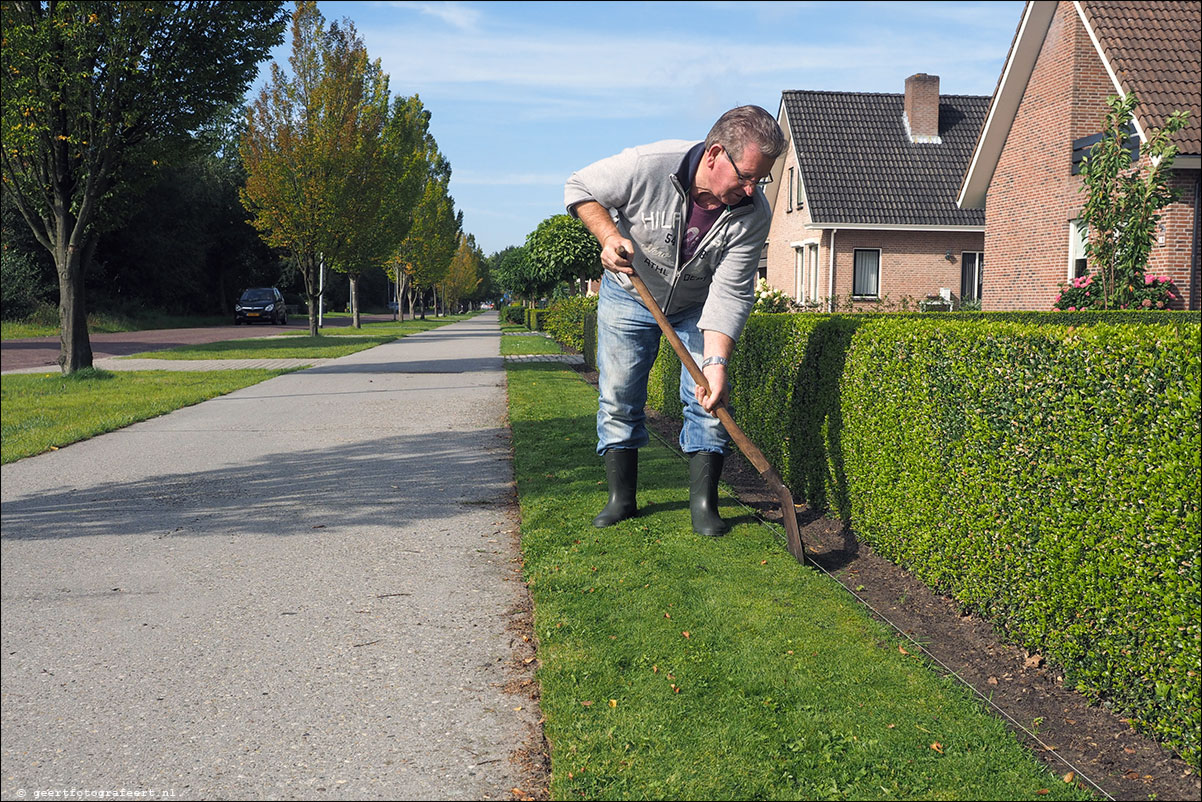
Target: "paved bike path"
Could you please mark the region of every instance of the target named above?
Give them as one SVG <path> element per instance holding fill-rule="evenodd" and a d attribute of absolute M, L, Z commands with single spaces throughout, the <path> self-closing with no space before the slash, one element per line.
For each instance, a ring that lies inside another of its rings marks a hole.
<path fill-rule="evenodd" d="M 76 789 L 95 795 L 140 794 L 145 797 L 479 799 L 508 797 L 521 776 L 510 755 L 538 729 L 538 712 L 526 697 L 505 694 L 516 636 L 505 631 L 523 594 L 513 538 L 512 482 L 499 335 L 495 313 L 404 338 L 0 469 L 2 575 L 2 789 L 5 800 Z"/>

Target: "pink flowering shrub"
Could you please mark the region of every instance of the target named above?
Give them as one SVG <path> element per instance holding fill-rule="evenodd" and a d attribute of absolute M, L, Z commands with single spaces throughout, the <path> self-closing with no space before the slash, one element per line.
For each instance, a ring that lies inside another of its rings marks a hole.
<path fill-rule="evenodd" d="M 1077 311 L 1081 309 L 1102 308 L 1102 301 L 1103 295 L 1100 282 L 1095 282 L 1093 274 L 1072 279 L 1070 283 L 1061 285 L 1061 292 L 1053 305 L 1055 309 L 1067 311 Z"/>
<path fill-rule="evenodd" d="M 1121 306 L 1111 301 L 1110 308 L 1139 309 L 1169 309 L 1172 302 L 1179 299 L 1180 293 L 1170 276 L 1146 274 L 1135 281 L 1128 294 L 1129 298 Z M 1068 284 L 1061 283 L 1061 292 L 1052 306 L 1057 310 L 1070 311 L 1104 308 L 1102 283 L 1092 274 L 1072 279 Z"/>
<path fill-rule="evenodd" d="M 1180 293 L 1173 282 L 1171 277 L 1167 275 L 1155 275 L 1147 274 L 1143 277 L 1144 285 L 1133 287 L 1133 299 L 1136 308 L 1155 309 L 1165 309 L 1170 307 L 1171 302 L 1179 299 Z"/>

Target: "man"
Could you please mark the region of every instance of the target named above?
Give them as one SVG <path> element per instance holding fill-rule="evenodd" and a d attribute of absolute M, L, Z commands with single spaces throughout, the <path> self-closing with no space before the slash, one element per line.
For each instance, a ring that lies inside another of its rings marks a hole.
<path fill-rule="evenodd" d="M 786 145 L 775 118 L 759 106 L 741 106 L 723 114 L 703 142 L 669 140 L 632 148 L 575 172 L 565 186 L 565 207 L 585 224 L 601 244 L 602 277 L 598 309 L 598 358 L 600 401 L 597 421 L 598 453 L 604 458 L 610 500 L 593 523 L 602 528 L 635 515 L 638 450 L 648 442 L 644 416 L 648 375 L 657 355 L 661 331 L 627 276 L 636 271 L 700 366 L 710 386 L 709 393 L 694 383 L 687 370 L 681 370 L 681 398 L 684 409 L 680 445 L 689 458 L 692 528 L 701 535 L 718 536 L 728 531 L 716 508 L 718 481 L 731 442 L 713 411 L 728 398 L 727 363 L 752 307 L 757 268 L 770 223 L 770 209 L 758 183 L 770 180 L 770 171 Z"/>

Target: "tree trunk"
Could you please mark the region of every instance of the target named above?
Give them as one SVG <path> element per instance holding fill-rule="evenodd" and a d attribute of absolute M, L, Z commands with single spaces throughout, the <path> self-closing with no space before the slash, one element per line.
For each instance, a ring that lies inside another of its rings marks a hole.
<path fill-rule="evenodd" d="M 82 255 L 75 246 L 60 247 L 58 270 L 60 297 L 60 356 L 58 362 L 63 373 L 68 374 L 93 366 L 93 355 L 87 328 L 87 313 L 84 286 L 84 261 Z"/>
<path fill-rule="evenodd" d="M 359 273 L 352 273 L 350 276 L 350 302 L 353 319 L 353 327 L 357 329 L 361 329 L 361 321 L 358 292 L 358 287 Z"/>
<path fill-rule="evenodd" d="M 297 254 L 297 259 L 300 264 L 307 299 L 310 337 L 318 337 L 318 330 L 319 280 L 319 261 L 315 254 L 309 253 Z"/>

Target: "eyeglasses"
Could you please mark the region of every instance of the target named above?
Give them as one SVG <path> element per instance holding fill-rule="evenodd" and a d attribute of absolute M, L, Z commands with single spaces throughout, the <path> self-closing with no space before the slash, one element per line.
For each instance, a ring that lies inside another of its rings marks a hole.
<path fill-rule="evenodd" d="M 749 187 L 759 184 L 768 184 L 772 182 L 772 177 L 770 173 L 761 179 L 756 179 L 743 175 L 725 147 L 723 145 L 723 152 L 726 156 L 732 167 L 740 184 Z"/>

